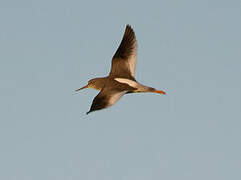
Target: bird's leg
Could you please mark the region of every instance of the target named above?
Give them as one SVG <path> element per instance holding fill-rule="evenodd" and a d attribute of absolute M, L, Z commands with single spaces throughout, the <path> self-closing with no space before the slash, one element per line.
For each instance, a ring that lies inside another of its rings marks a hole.
<path fill-rule="evenodd" d="M 160 94 L 164 94 L 165 95 L 167 93 L 161 90 L 158 90 L 154 88 L 149 88 L 149 92 L 157 93 Z"/>
<path fill-rule="evenodd" d="M 165 94 L 167 93 L 161 90 L 155 90 L 152 92 L 162 94 L 166 95 Z"/>

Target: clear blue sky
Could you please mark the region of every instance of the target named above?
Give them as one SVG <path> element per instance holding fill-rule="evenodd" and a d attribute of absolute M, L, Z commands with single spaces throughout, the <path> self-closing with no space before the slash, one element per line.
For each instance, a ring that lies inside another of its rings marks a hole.
<path fill-rule="evenodd" d="M 150 180 L 164 179 L 169 180 L 241 180 L 241 174 L 241 0 L 197 0 L 131 1 L 127 0 L 115 1 L 70 1 L 47 0 L 36 1 L 26 0 L 1 0 L 0 5 L 0 148 L 0 180 Z M 126 24 L 131 24 L 136 33 L 138 44 L 138 57 L 136 78 L 139 82 L 166 91 L 166 96 L 154 94 L 141 94 L 125 95 L 114 107 L 87 115 L 86 114 L 97 91 L 90 89 L 75 93 L 75 89 L 85 85 L 89 79 L 108 74 L 112 57 L 120 42 Z"/>

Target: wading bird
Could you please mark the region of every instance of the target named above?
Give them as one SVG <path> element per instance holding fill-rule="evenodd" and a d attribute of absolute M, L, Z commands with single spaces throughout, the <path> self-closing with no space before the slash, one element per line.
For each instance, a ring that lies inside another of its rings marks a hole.
<path fill-rule="evenodd" d="M 127 25 L 120 45 L 119 46 L 112 59 L 111 69 L 109 75 L 105 77 L 96 78 L 89 80 L 87 85 L 83 87 L 76 90 L 77 91 L 87 88 L 92 88 L 100 91 L 98 95 L 94 99 L 92 103 L 91 107 L 87 114 L 94 111 L 103 109 L 111 106 L 117 102 L 122 96 L 128 93 L 136 93 L 149 92 L 163 94 L 167 94 L 161 90 L 157 90 L 154 88 L 143 85 L 137 82 L 135 78 L 135 71 L 137 55 L 137 43 L 134 31 L 133 30 L 130 25 Z"/>

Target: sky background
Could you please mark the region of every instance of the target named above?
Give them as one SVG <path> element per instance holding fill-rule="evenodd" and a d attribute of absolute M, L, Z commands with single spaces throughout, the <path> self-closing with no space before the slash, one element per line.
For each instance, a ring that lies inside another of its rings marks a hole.
<path fill-rule="evenodd" d="M 163 179 L 168 180 L 241 180 L 241 0 L 181 0 L 143 1 L 133 0 L 110 1 L 44 0 L 39 1 L 23 0 L 0 0 L 0 7 L 0 179 L 5 180 L 145 180 Z M 136 79 L 143 84 L 167 91 L 166 96 L 155 94 L 139 94 L 127 95 L 111 108 L 85 115 L 98 91 L 87 89 L 77 93 L 74 90 L 85 85 L 92 78 L 109 74 L 111 59 L 122 38 L 126 24 L 130 24 L 136 32 L 138 43 L 138 57 Z"/>

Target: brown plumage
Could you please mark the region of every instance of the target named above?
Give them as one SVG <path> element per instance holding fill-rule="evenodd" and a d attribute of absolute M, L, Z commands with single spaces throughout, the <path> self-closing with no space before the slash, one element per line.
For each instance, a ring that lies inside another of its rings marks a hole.
<path fill-rule="evenodd" d="M 165 94 L 165 91 L 157 90 L 151 87 L 145 86 L 139 83 L 135 79 L 135 73 L 137 53 L 137 43 L 135 34 L 133 30 L 130 25 L 127 25 L 125 31 L 124 35 L 120 44 L 117 50 L 112 59 L 111 70 L 109 76 L 101 78 L 95 78 L 90 80 L 87 85 L 81 88 L 76 90 L 77 91 L 86 88 L 92 88 L 98 90 L 100 90 L 99 94 L 95 97 L 93 101 L 90 109 L 87 113 L 109 107 L 116 103 L 124 94 L 129 93 L 146 92 L 150 92 L 162 94 Z"/>
<path fill-rule="evenodd" d="M 112 59 L 112 63 L 111 67 L 110 76 L 117 76 L 121 78 L 127 78 L 133 80 L 135 80 L 134 76 L 135 76 L 136 57 L 137 55 L 137 43 L 134 31 L 133 30 L 128 24 L 126 27 L 126 29 L 124 35 L 122 39 L 121 43 L 118 48 Z"/>

